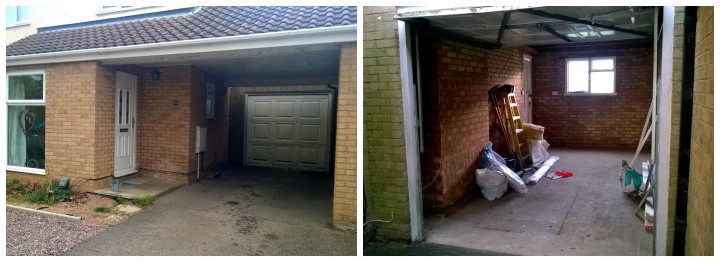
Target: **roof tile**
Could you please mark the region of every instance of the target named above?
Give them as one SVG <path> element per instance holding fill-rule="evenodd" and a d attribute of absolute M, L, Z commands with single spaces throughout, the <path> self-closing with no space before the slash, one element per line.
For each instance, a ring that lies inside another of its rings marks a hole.
<path fill-rule="evenodd" d="M 148 19 L 44 32 L 32 35 L 15 42 L 6 47 L 7 56 L 14 56 L 118 46 L 124 46 L 175 41 L 262 33 L 356 24 L 357 8 L 352 6 L 326 7 L 308 7 L 304 6 L 292 7 L 250 6 L 246 7 L 234 6 L 208 6 L 200 9 L 197 13 L 180 16 Z"/>

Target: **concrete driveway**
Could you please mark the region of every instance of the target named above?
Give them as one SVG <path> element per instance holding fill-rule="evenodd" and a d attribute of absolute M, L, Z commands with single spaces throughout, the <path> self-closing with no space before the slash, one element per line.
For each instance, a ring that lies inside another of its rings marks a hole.
<path fill-rule="evenodd" d="M 216 178 L 201 181 L 161 196 L 149 207 L 110 229 L 77 245 L 64 255 L 284 255 L 356 255 L 356 233 L 352 231 L 343 231 L 331 228 L 333 182 L 332 175 L 319 173 L 257 168 L 224 168 Z"/>

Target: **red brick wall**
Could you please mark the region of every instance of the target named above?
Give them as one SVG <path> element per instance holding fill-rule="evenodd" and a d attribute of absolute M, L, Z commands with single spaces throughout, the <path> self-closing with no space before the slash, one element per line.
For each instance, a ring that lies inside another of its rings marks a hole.
<path fill-rule="evenodd" d="M 515 85 L 517 94 L 522 90 L 522 50 L 518 48 L 505 48 L 494 50 L 489 50 L 447 39 L 422 38 L 421 46 L 430 47 L 421 50 L 421 64 L 428 66 L 422 69 L 423 79 L 423 104 L 424 150 L 421 156 L 425 206 L 437 209 L 444 208 L 471 192 L 474 187 L 474 171 L 477 167 L 482 148 L 489 139 L 489 105 L 487 92 L 492 86 L 506 83 Z"/>
<path fill-rule="evenodd" d="M 625 43 L 586 47 L 570 47 L 539 49 L 533 60 L 533 119 L 535 123 L 545 127 L 544 138 L 553 146 L 615 147 L 620 148 L 635 148 L 639 140 L 652 97 L 652 43 L 642 44 L 630 44 Z M 616 56 L 616 95 L 594 96 L 573 96 L 565 95 L 566 76 L 565 59 L 576 57 L 591 57 L 594 56 Z M 557 91 L 559 95 L 553 96 L 551 91 Z"/>

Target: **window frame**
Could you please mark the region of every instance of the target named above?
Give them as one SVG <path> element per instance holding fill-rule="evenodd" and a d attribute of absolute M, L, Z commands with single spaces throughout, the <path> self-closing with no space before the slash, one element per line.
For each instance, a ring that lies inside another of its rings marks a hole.
<path fill-rule="evenodd" d="M 145 8 L 148 6 L 130 6 L 126 7 L 120 6 L 114 6 L 110 8 L 103 8 L 103 6 L 99 6 L 98 9 L 98 15 L 121 12 L 138 9 Z"/>
<path fill-rule="evenodd" d="M 617 75 L 616 60 L 616 56 L 598 56 L 594 57 L 574 57 L 565 59 L 565 95 L 574 96 L 613 96 L 617 95 Z M 586 61 L 588 64 L 587 92 L 569 92 L 569 83 L 570 85 L 569 77 L 569 63 L 572 61 Z M 592 93 L 592 85 L 591 81 L 593 72 L 613 72 L 614 80 L 613 82 L 612 93 Z M 612 59 L 613 69 L 611 70 L 593 70 L 592 65 L 592 60 L 603 60 L 606 59 Z"/>
<path fill-rule="evenodd" d="M 206 96 L 205 103 L 205 118 L 208 119 L 215 119 L 216 96 L 216 86 L 214 82 L 207 82 L 206 85 L 205 92 Z M 207 111 L 208 105 L 208 100 L 211 104 L 211 111 L 209 115 Z M 210 89 L 212 89 L 212 97 L 208 94 Z"/>
<path fill-rule="evenodd" d="M 3 95 L 4 95 L 5 109 L 2 119 L 6 126 L 6 131 L 4 137 L 5 142 L 9 147 L 9 143 L 7 131 L 7 123 L 9 120 L 7 115 L 9 111 L 9 106 L 44 106 L 46 109 L 46 92 L 47 76 L 45 70 L 23 70 L 19 71 L 11 71 L 6 73 L 6 84 L 7 88 Z M 15 76 L 38 75 L 38 74 L 43 76 L 43 96 L 42 100 L 11 100 L 9 95 L 10 91 L 9 85 L 10 77 Z M 5 170 L 8 171 L 18 172 L 41 175 L 46 175 L 46 169 L 33 168 L 17 166 L 13 166 L 8 163 L 8 156 L 6 156 L 3 163 L 5 163 Z"/>
<path fill-rule="evenodd" d="M 6 6 L 6 18 L 7 16 L 7 8 L 14 8 L 14 10 L 17 14 L 17 12 L 18 7 L 22 7 L 26 8 L 26 13 L 27 11 L 26 17 L 28 17 L 24 20 L 18 21 L 17 19 L 17 15 L 15 21 L 11 23 L 6 23 L 6 28 L 16 27 L 18 26 L 29 25 L 30 23 L 30 10 L 29 6 Z"/>

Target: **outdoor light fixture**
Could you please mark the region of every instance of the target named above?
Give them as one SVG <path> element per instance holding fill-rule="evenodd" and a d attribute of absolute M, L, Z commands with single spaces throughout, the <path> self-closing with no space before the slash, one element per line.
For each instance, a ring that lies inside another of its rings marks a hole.
<path fill-rule="evenodd" d="M 161 74 L 159 70 L 160 69 L 154 68 L 153 68 L 151 72 L 152 80 L 155 81 L 159 80 L 160 78 L 160 74 Z"/>

